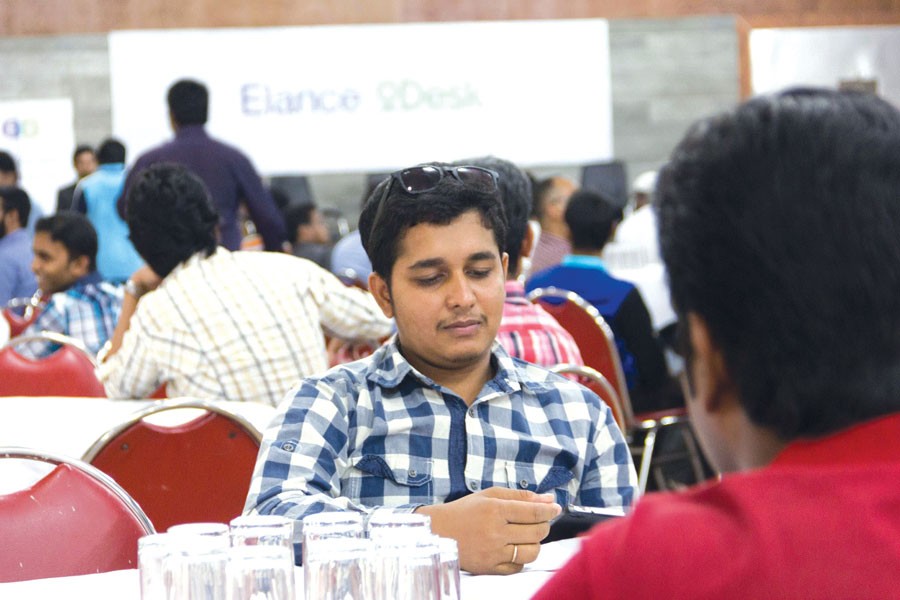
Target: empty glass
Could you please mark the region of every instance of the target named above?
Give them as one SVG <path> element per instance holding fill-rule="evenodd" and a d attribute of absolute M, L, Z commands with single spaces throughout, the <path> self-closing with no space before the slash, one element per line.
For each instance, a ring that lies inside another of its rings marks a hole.
<path fill-rule="evenodd" d="M 294 594 L 293 567 L 293 521 L 287 518 L 273 515 L 248 515 L 233 519 L 230 523 L 231 548 L 229 552 L 228 575 L 230 599 L 235 600 L 293 600 Z"/>
<path fill-rule="evenodd" d="M 397 513 L 386 511 L 373 513 L 368 522 L 368 536 L 372 539 L 377 541 L 384 536 L 392 537 L 397 535 L 410 536 L 426 536 L 431 535 L 430 518 L 426 515 L 415 513 Z"/>
<path fill-rule="evenodd" d="M 226 597 L 227 581 L 227 567 L 229 558 L 228 537 L 219 535 L 192 534 L 182 531 L 167 534 L 171 551 L 165 560 L 166 571 L 171 573 L 172 583 L 169 597 L 181 600 L 221 600 Z"/>
<path fill-rule="evenodd" d="M 209 541 L 210 544 L 223 548 L 230 547 L 229 534 L 229 526 L 223 523 L 200 522 L 198 523 L 187 523 L 170 526 L 167 531 L 169 534 L 181 536 L 201 536 Z"/>
<path fill-rule="evenodd" d="M 372 540 L 360 537 L 333 537 L 316 540 L 310 547 L 304 561 L 304 598 L 322 600 L 372 599 Z"/>
<path fill-rule="evenodd" d="M 441 566 L 440 582 L 441 600 L 460 600 L 460 577 L 458 553 L 458 546 L 455 539 L 435 536 L 439 550 Z"/>
<path fill-rule="evenodd" d="M 440 552 L 434 537 L 429 532 L 424 534 L 416 528 L 409 529 L 395 528 L 381 528 L 373 541 L 375 558 L 373 562 L 373 592 L 371 597 L 375 600 L 441 600 L 441 571 Z"/>
<path fill-rule="evenodd" d="M 170 552 L 169 537 L 166 533 L 143 536 L 138 541 L 138 565 L 140 578 L 141 600 L 167 600 L 172 582 L 171 575 L 167 573 L 165 562 Z"/>

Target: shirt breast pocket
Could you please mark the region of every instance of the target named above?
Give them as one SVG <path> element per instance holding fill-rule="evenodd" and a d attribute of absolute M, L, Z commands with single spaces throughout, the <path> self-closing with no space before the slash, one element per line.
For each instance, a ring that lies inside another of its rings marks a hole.
<path fill-rule="evenodd" d="M 352 465 L 356 471 L 351 496 L 357 497 L 360 503 L 369 506 L 394 506 L 404 504 L 417 503 L 432 504 L 433 487 L 431 459 L 404 456 L 395 458 L 375 455 L 362 455 Z"/>
<path fill-rule="evenodd" d="M 510 488 L 528 490 L 540 494 L 554 492 L 557 504 L 565 508 L 569 503 L 569 492 L 567 488 L 568 483 L 574 478 L 574 474 L 566 467 L 558 466 L 552 466 L 540 480 L 538 480 L 539 475 L 532 463 L 520 463 L 508 462 L 506 466 L 507 474 L 507 486 Z"/>

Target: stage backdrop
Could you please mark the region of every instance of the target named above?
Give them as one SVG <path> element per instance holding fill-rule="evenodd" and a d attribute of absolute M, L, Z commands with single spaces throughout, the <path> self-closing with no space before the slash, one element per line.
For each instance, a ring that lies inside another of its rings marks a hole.
<path fill-rule="evenodd" d="M 613 157 L 608 32 L 606 20 L 545 21 L 333 26 L 253 29 L 121 31 L 110 34 L 110 53 L 113 130 L 125 143 L 131 157 L 171 136 L 165 103 L 166 88 L 178 78 L 196 78 L 210 88 L 210 133 L 245 150 L 263 173 L 271 175 L 301 172 L 382 171 L 430 160 L 448 161 L 490 153 L 525 165 L 597 162 Z"/>

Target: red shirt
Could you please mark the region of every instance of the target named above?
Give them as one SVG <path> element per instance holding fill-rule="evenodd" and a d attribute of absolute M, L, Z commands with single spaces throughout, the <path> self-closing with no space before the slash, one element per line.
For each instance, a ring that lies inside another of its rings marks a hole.
<path fill-rule="evenodd" d="M 651 495 L 640 500 L 631 516 L 597 527 L 584 542 L 578 554 L 533 597 L 542 600 L 581 598 L 900 598 L 900 412 L 820 439 L 791 443 L 768 467 L 724 477 L 721 482 L 705 485 L 686 492 Z"/>
<path fill-rule="evenodd" d="M 498 331 L 497 338 L 509 355 L 537 365 L 548 367 L 563 363 L 583 366 L 583 361 L 578 347 L 573 337 L 544 309 L 526 299 L 524 286 L 517 281 L 509 280 L 505 282 L 506 296 L 501 323 Z"/>

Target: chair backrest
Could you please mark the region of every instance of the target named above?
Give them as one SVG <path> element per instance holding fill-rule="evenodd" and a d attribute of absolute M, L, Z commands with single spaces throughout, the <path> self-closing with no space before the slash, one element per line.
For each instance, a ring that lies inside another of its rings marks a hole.
<path fill-rule="evenodd" d="M 620 357 L 612 330 L 595 307 L 573 292 L 552 287 L 534 289 L 527 295 L 530 300 L 538 303 L 553 316 L 573 337 L 582 355 L 584 364 L 603 374 L 612 385 L 625 406 L 630 407 L 631 403 Z M 627 422 L 631 423 L 632 415 L 628 414 L 629 408 L 625 408 Z"/>
<path fill-rule="evenodd" d="M 43 332 L 34 335 L 22 336 L 10 339 L 4 347 L 0 348 L 0 396 L 61 396 L 84 397 L 107 397 L 103 385 L 97 378 L 96 373 L 97 363 L 92 354 L 76 339 L 54 332 Z M 32 341 L 46 341 L 60 345 L 60 348 L 47 357 L 35 360 L 24 357 L 15 350 L 15 346 Z"/>
<path fill-rule="evenodd" d="M 611 409 L 615 420 L 621 431 L 625 433 L 629 424 L 626 418 L 626 410 L 617 392 L 607 378 L 601 373 L 590 367 L 571 364 L 561 364 L 553 366 L 550 370 L 556 373 L 570 378 L 585 386 L 599 396 Z"/>
<path fill-rule="evenodd" d="M 167 530 L 171 525 L 192 522 L 227 522 L 241 514 L 248 491 L 262 436 L 252 424 L 219 404 L 201 400 L 164 401 L 138 412 L 125 422 L 102 435 L 82 458 L 114 478 L 142 507 L 159 530 Z M 202 409 L 199 416 L 189 421 L 172 426 L 148 422 L 148 417 L 167 411 L 186 409 Z"/>
<path fill-rule="evenodd" d="M 137 567 L 137 540 L 141 537 L 156 532 L 148 518 L 130 496 L 109 477 L 81 461 L 19 447 L 0 448 L 0 458 L 35 460 L 56 465 L 51 472 L 29 488 L 0 496 L 0 582 L 78 575 Z"/>
<path fill-rule="evenodd" d="M 32 324 L 42 311 L 43 305 L 38 298 L 31 297 L 27 298 L 11 298 L 1 312 L 9 324 L 10 328 L 10 338 L 15 337 L 21 334 L 28 326 Z M 21 314 L 18 312 L 21 308 Z"/>

